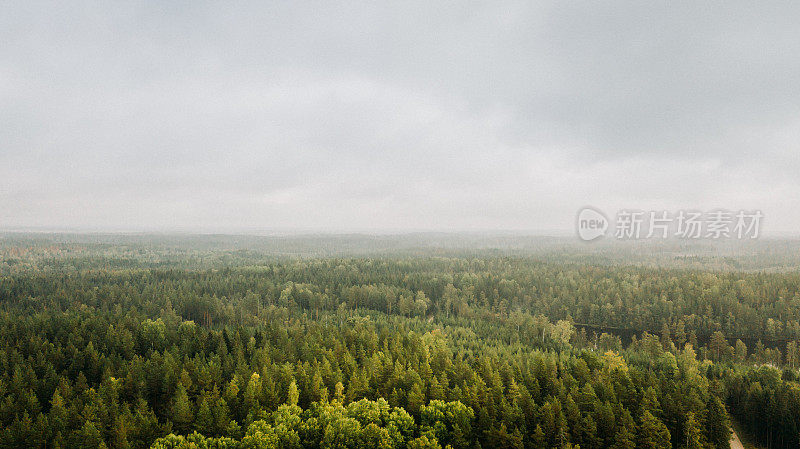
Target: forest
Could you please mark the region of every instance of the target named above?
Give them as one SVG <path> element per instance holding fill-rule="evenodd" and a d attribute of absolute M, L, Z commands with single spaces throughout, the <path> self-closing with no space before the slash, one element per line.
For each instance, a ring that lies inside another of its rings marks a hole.
<path fill-rule="evenodd" d="M 765 242 L 757 248 L 626 247 L 589 249 L 554 240 L 485 239 L 417 236 L 407 239 L 343 237 L 292 238 L 5 235 L 0 241 L 0 447 L 75 448 L 509 448 L 728 449 L 732 421 L 765 448 L 800 448 L 800 280 L 796 242 Z"/>

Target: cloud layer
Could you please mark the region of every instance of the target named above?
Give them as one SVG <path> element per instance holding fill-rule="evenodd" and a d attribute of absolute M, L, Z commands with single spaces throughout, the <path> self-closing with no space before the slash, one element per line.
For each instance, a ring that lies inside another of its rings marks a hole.
<path fill-rule="evenodd" d="M 800 218 L 800 33 L 797 4 L 696 4 L 487 2 L 397 3 L 390 6 L 320 3 L 130 2 L 115 4 L 17 2 L 4 6 L 0 24 L 0 227 L 228 231 L 253 230 L 393 231 L 412 230 L 477 230 L 570 231 L 578 207 L 590 204 L 602 209 L 757 208 L 765 212 L 765 232 L 795 232 Z"/>

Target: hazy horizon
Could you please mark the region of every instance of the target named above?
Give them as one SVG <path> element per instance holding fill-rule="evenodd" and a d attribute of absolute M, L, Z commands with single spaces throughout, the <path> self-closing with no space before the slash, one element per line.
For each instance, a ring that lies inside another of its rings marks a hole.
<path fill-rule="evenodd" d="M 800 240 L 800 233 L 786 232 L 767 232 L 756 239 L 738 239 L 734 238 L 716 239 L 699 238 L 695 239 L 686 239 L 671 235 L 667 238 L 618 239 L 613 236 L 613 231 L 598 241 L 583 242 L 573 229 L 567 230 L 529 230 L 499 229 L 455 230 L 411 229 L 317 229 L 309 228 L 279 229 L 235 228 L 227 229 L 209 228 L 137 228 L 45 227 L 0 227 L 0 237 L 37 236 L 67 237 L 73 236 L 168 237 L 196 237 L 209 236 L 230 237 L 299 238 L 328 238 L 353 237 L 402 238 L 420 236 L 434 238 L 484 238 L 537 239 L 555 239 L 585 247 L 640 244 L 647 246 L 682 244 L 689 246 L 720 245 L 757 245 L 759 241 L 771 242 Z"/>

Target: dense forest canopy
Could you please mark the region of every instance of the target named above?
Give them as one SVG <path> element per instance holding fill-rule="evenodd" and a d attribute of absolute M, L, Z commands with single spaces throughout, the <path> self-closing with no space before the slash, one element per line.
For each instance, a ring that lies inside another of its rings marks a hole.
<path fill-rule="evenodd" d="M 770 448 L 798 448 L 800 433 L 800 257 L 796 241 L 766 241 L 726 247 L 680 244 L 599 246 L 577 245 L 568 240 L 509 236 L 299 237 L 22 235 L 8 234 L 0 242 L 0 447 L 173 448 L 351 447 L 675 448 L 728 448 L 731 415 L 756 439 Z"/>

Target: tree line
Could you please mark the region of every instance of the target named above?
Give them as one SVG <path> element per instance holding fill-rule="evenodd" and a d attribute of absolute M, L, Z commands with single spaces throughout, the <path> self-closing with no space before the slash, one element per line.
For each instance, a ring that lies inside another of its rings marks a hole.
<path fill-rule="evenodd" d="M 784 348 L 750 347 L 728 339 L 725 334 L 794 338 L 796 274 L 722 273 L 612 266 L 592 266 L 506 257 L 415 257 L 274 259 L 247 266 L 195 269 L 184 266 L 98 269 L 26 270 L 0 279 L 0 447 L 160 448 L 175 447 L 337 447 L 682 448 L 727 448 L 730 415 L 746 418 L 754 408 L 772 404 L 782 412 L 745 424 L 771 447 L 792 447 L 797 441 L 796 384 L 797 345 L 790 340 Z M 635 326 L 643 331 L 626 344 L 613 333 L 576 331 L 575 322 Z"/>

